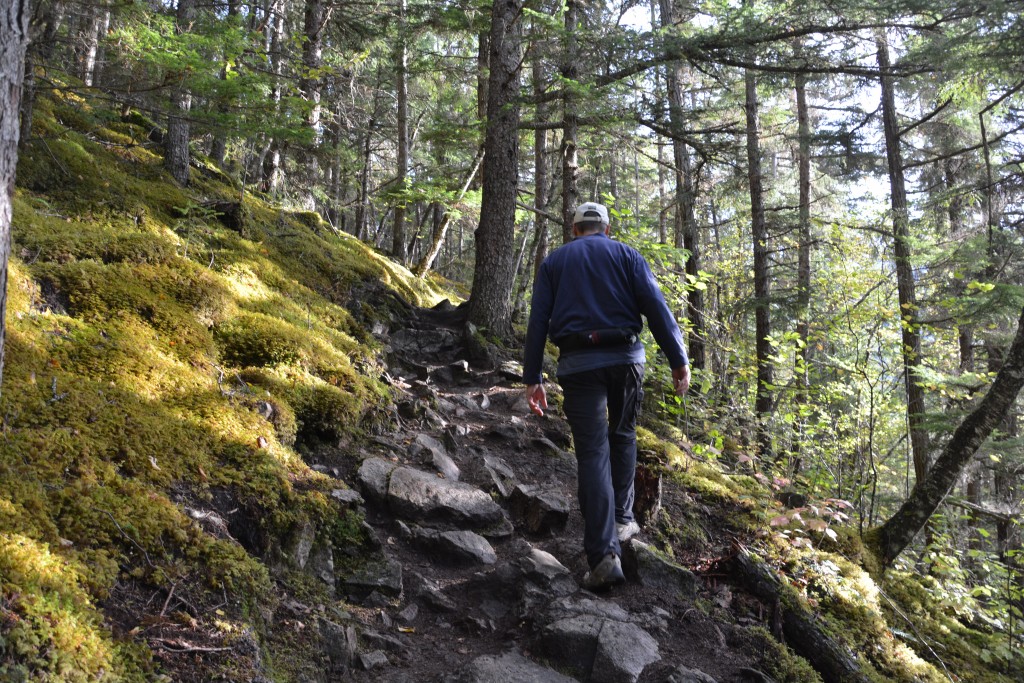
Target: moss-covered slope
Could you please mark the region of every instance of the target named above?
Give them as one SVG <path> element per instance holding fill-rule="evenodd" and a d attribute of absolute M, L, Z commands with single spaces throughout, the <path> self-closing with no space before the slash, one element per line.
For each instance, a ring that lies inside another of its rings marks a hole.
<path fill-rule="evenodd" d="M 194 186 L 182 190 L 168 179 L 141 117 L 122 120 L 73 96 L 39 101 L 35 134 L 19 161 L 7 319 L 8 331 L 0 413 L 0 680 L 151 680 L 162 667 L 152 657 L 185 648 L 154 638 L 153 621 L 185 621 L 194 635 L 267 639 L 259 609 L 280 591 L 269 567 L 289 567 L 289 550 L 282 543 L 300 529 L 344 530 L 327 478 L 307 468 L 297 450 L 307 443 L 358 434 L 390 399 L 375 370 L 377 345 L 362 323 L 382 314 L 361 302 L 358 321 L 348 305 L 353 292 L 382 283 L 412 303 L 432 305 L 442 293 L 353 239 L 334 234 L 315 215 L 287 212 L 246 194 L 233 222 L 208 207 L 237 204 L 241 195 L 229 178 L 212 168 L 193 169 Z M 244 679 L 254 667 L 284 675 L 287 663 L 259 661 L 260 653 L 211 666 L 203 675 Z M 219 533 L 210 519 L 234 521 Z"/>

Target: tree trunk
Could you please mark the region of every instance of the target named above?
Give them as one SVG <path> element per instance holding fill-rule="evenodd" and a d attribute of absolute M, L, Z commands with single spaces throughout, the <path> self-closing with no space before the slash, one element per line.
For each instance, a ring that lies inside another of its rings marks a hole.
<path fill-rule="evenodd" d="M 407 62 L 408 58 L 405 34 L 407 29 L 405 20 L 406 0 L 401 0 L 399 8 L 399 36 L 395 54 L 397 86 L 396 141 L 397 150 L 396 189 L 401 193 L 395 206 L 393 227 L 391 256 L 397 261 L 404 264 L 408 259 L 406 228 L 406 200 L 404 195 L 409 171 L 408 75 Z"/>
<path fill-rule="evenodd" d="M 10 3 L 4 4 L 0 10 L 0 93 L 4 93 L 0 100 L 0 387 L 2 382 L 6 328 L 6 318 L 8 267 L 11 245 L 12 202 L 18 151 L 20 102 L 24 75 L 26 50 L 29 40 L 29 23 L 31 12 L 28 2 Z"/>
<path fill-rule="evenodd" d="M 804 419 L 799 408 L 807 403 L 809 388 L 808 362 L 809 358 L 809 320 L 811 277 L 811 217 L 810 213 L 811 191 L 811 173 L 810 127 L 806 93 L 806 74 L 798 73 L 795 79 L 795 94 L 798 128 L 799 217 L 799 236 L 797 282 L 797 318 L 796 331 L 798 343 L 795 360 L 798 391 L 793 399 L 798 409 L 792 448 L 792 471 L 798 473 L 801 467 L 800 451 L 802 444 Z"/>
<path fill-rule="evenodd" d="M 889 566 L 911 542 L 916 535 L 926 524 L 938 506 L 953 487 L 966 464 L 970 462 L 977 450 L 997 425 L 1003 420 L 1024 384 L 1024 311 L 1022 309 L 1015 338 L 991 387 L 975 409 L 960 424 L 938 458 L 929 469 L 925 477 L 917 481 L 908 499 L 893 516 L 880 527 L 869 533 L 868 540 L 874 544 L 883 568 Z"/>
<path fill-rule="evenodd" d="M 490 76 L 488 86 L 488 111 L 483 170 L 483 191 L 480 222 L 477 234 L 475 267 L 469 307 L 469 320 L 494 335 L 505 337 L 511 334 L 511 297 L 514 275 L 514 233 L 519 150 L 518 131 L 520 109 L 518 104 L 521 58 L 521 19 L 522 0 L 495 0 L 492 11 L 490 42 Z"/>
<path fill-rule="evenodd" d="M 673 156 L 675 168 L 676 191 L 675 246 L 685 248 L 689 253 L 684 269 L 691 285 L 697 280 L 700 267 L 701 248 L 695 214 L 695 194 L 690 154 L 681 135 L 685 127 L 683 91 L 685 72 L 681 64 L 676 63 L 669 66 L 666 73 L 670 126 L 673 136 Z M 690 330 L 688 336 L 689 358 L 692 368 L 701 369 L 705 368 L 704 331 L 704 311 L 703 290 L 690 286 L 687 291 L 687 316 L 690 322 Z M 682 21 L 681 13 L 675 0 L 660 0 L 662 29 Z"/>
<path fill-rule="evenodd" d="M 562 186 L 562 234 L 563 244 L 572 241 L 572 221 L 575 209 L 579 202 L 578 182 L 579 172 L 577 142 L 579 123 L 574 88 L 578 75 L 578 51 L 576 33 L 578 26 L 579 2 L 575 0 L 567 0 L 564 19 L 565 33 L 565 42 L 561 72 L 564 90 L 563 103 L 563 134 L 561 146 Z"/>
<path fill-rule="evenodd" d="M 534 206 L 537 210 L 536 217 L 536 230 L 533 269 L 534 280 L 547 254 L 548 240 L 548 229 L 547 220 L 542 212 L 547 210 L 550 175 L 547 153 L 547 131 L 538 129 L 534 134 Z M 543 61 L 535 48 L 532 63 L 532 78 L 534 95 L 540 95 L 543 89 L 544 79 Z M 545 102 L 537 106 L 535 115 L 538 121 L 545 121 L 550 110 Z"/>
<path fill-rule="evenodd" d="M 175 87 L 171 96 L 171 111 L 169 115 L 167 133 L 165 141 L 165 156 L 164 165 L 179 184 L 188 187 L 190 180 L 190 125 L 188 118 L 192 102 L 191 90 L 184 84 L 185 74 L 178 74 L 179 82 Z M 175 33 L 180 34 L 187 30 L 194 15 L 195 0 L 178 0 Z"/>
<path fill-rule="evenodd" d="M 299 83 L 300 90 L 309 107 L 305 123 L 310 132 L 311 140 L 309 147 L 302 146 L 299 160 L 305 175 L 301 182 L 301 203 L 304 209 L 311 211 L 316 210 L 314 190 L 320 182 L 320 165 L 316 152 L 319 148 L 321 140 L 320 129 L 322 110 L 321 79 L 319 72 L 323 64 L 323 34 L 326 23 L 329 19 L 331 10 L 326 0 L 306 0 L 303 21 L 304 36 L 302 61 L 303 65 L 303 75 Z"/>
<path fill-rule="evenodd" d="M 901 320 L 903 361 L 909 430 L 916 480 L 920 481 L 925 477 L 928 467 L 928 436 L 923 423 L 925 408 L 924 391 L 917 381 L 918 369 L 921 365 L 921 347 L 913 271 L 911 262 L 909 240 L 909 217 L 895 103 L 895 95 L 887 42 L 883 33 L 877 36 L 878 62 L 880 73 L 882 108 L 888 167 L 891 189 L 891 200 L 894 240 L 894 255 Z"/>
<path fill-rule="evenodd" d="M 95 83 L 96 67 L 100 50 L 100 43 L 109 26 L 110 12 L 108 8 L 97 6 L 89 6 L 86 10 L 87 14 L 82 20 L 82 28 L 80 35 L 79 77 L 87 87 L 92 87 Z"/>
<path fill-rule="evenodd" d="M 757 381 L 755 411 L 758 420 L 757 437 L 761 457 L 771 458 L 771 437 L 767 423 L 773 408 L 772 384 L 773 376 L 771 359 L 769 301 L 768 250 L 768 238 L 763 198 L 763 194 L 756 80 L 754 72 L 747 69 L 745 76 L 746 143 L 751 212 L 753 252 Z"/>

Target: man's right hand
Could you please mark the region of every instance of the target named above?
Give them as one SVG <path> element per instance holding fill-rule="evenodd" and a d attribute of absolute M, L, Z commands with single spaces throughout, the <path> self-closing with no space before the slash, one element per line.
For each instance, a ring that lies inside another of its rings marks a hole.
<path fill-rule="evenodd" d="M 533 413 L 541 417 L 544 415 L 543 410 L 548 407 L 546 396 L 546 392 L 543 384 L 533 384 L 527 386 L 527 398 L 530 409 Z"/>
<path fill-rule="evenodd" d="M 690 381 L 691 375 L 689 365 L 685 365 L 672 370 L 672 374 L 675 392 L 681 396 L 687 392 L 690 385 Z"/>

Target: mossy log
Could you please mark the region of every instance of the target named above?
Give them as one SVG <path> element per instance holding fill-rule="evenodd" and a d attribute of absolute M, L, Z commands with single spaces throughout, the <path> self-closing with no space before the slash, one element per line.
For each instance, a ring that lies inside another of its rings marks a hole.
<path fill-rule="evenodd" d="M 870 678 L 863 673 L 851 652 L 827 634 L 821 619 L 804 606 L 794 591 L 784 584 L 772 569 L 745 551 L 741 551 L 734 560 L 736 573 L 748 590 L 758 597 L 774 605 L 782 613 L 775 616 L 775 621 L 781 621 L 781 630 L 787 644 L 798 654 L 810 662 L 826 681 L 837 683 L 870 683 Z"/>

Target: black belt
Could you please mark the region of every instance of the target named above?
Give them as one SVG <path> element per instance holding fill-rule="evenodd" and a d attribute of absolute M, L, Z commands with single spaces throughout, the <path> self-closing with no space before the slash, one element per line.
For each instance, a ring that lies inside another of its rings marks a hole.
<path fill-rule="evenodd" d="M 577 333 L 553 340 L 556 345 L 562 353 L 566 353 L 590 348 L 631 347 L 637 343 L 638 339 L 637 333 L 627 329 L 612 328 L 595 330 Z"/>

